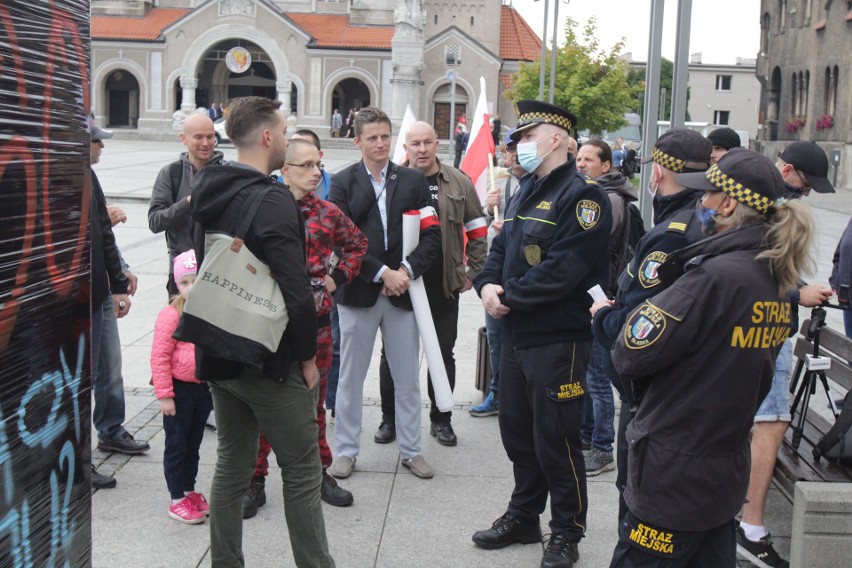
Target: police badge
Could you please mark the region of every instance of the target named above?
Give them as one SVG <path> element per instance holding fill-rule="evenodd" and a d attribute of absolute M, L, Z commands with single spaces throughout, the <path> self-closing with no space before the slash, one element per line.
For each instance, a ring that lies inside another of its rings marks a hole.
<path fill-rule="evenodd" d="M 525 259 L 529 265 L 533 266 L 538 266 L 541 262 L 541 248 L 537 245 L 526 245 L 523 250 Z"/>
<path fill-rule="evenodd" d="M 631 315 L 626 324 L 624 330 L 625 345 L 631 349 L 642 349 L 654 343 L 660 336 L 666 328 L 666 321 L 665 314 L 655 306 L 649 303 L 647 303 Z"/>
<path fill-rule="evenodd" d="M 600 217 L 600 205 L 594 201 L 588 200 L 580 200 L 577 206 L 577 217 L 580 224 L 583 229 L 586 230 L 593 228 L 597 223 Z"/>
<path fill-rule="evenodd" d="M 658 271 L 659 267 L 664 263 L 667 258 L 667 253 L 659 251 L 654 251 L 647 255 L 639 267 L 638 274 L 639 281 L 643 288 L 651 288 L 660 283 L 660 279 Z"/>

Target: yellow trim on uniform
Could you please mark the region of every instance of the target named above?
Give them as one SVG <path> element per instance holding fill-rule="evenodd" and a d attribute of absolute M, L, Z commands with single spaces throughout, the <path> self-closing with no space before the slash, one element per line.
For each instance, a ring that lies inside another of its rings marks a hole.
<path fill-rule="evenodd" d="M 566 130 L 571 130 L 573 126 L 572 122 L 566 117 L 552 113 L 540 112 L 531 112 L 520 115 L 517 122 L 518 126 L 518 130 L 530 124 L 539 124 L 546 123 L 558 125 Z"/>
<path fill-rule="evenodd" d="M 582 494 L 580 490 L 578 477 L 574 463 L 572 453 L 566 437 L 565 440 L 565 444 L 575 482 L 575 487 L 577 491 L 578 506 L 578 514 L 584 511 L 585 504 L 582 498 Z M 576 352 L 576 342 L 572 342 L 571 368 L 569 380 L 573 382 L 573 377 Z M 573 518 L 573 523 L 585 533 L 586 527 L 579 523 L 575 514 Z"/>
<path fill-rule="evenodd" d="M 548 224 L 555 226 L 557 225 L 557 223 L 543 219 L 531 217 L 525 217 L 518 215 L 518 218 L 523 220 L 536 221 Z"/>
<path fill-rule="evenodd" d="M 709 168 L 705 174 L 706 179 L 716 187 L 739 202 L 761 213 L 766 213 L 769 209 L 775 205 L 775 200 L 761 194 L 745 186 L 723 172 L 719 169 L 717 163 Z"/>
<path fill-rule="evenodd" d="M 667 228 L 670 229 L 685 231 L 687 227 L 686 223 L 676 222 L 671 222 L 668 226 Z"/>
<path fill-rule="evenodd" d="M 654 304 L 647 300 L 646 299 L 646 303 L 651 306 L 655 309 L 671 319 L 675 321 L 680 322 L 682 321 L 682 318 L 679 318 L 663 310 Z"/>

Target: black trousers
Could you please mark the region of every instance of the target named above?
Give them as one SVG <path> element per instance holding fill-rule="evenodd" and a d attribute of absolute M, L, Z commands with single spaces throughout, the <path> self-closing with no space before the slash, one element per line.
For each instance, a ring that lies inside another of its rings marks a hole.
<path fill-rule="evenodd" d="M 585 467 L 580 438 L 580 426 L 585 393 L 584 382 L 591 351 L 591 340 L 559 343 L 517 350 L 504 340 L 501 353 L 499 392 L 500 405 L 499 424 L 503 445 L 513 465 L 515 485 L 507 511 L 530 523 L 538 523 L 538 517 L 543 512 L 549 495 L 551 502 L 551 530 L 553 534 L 567 532 L 569 541 L 577 542 L 584 536 L 588 508 Z"/>
<path fill-rule="evenodd" d="M 172 499 L 181 499 L 186 491 L 194 491 L 199 462 L 199 450 L 203 438 L 206 421 L 212 409 L 212 399 L 206 382 L 194 383 L 173 379 L 174 400 L 177 413 L 173 416 L 162 416 L 165 435 L 165 446 L 163 464 L 167 486 Z"/>
<path fill-rule="evenodd" d="M 442 289 L 440 294 L 428 295 L 430 308 L 451 390 L 455 388 L 456 371 L 454 355 L 454 346 L 457 339 L 458 328 L 459 296 L 456 292 L 453 298 L 445 298 Z M 394 396 L 395 391 L 393 380 L 383 347 L 381 352 L 380 369 L 380 390 L 382 414 L 383 420 L 391 425 L 395 424 Z M 428 395 L 431 403 L 430 420 L 434 423 L 447 423 L 451 421 L 452 411 L 440 412 L 436 405 L 431 373 L 428 373 Z"/>
<path fill-rule="evenodd" d="M 615 548 L 610 568 L 715 568 L 736 566 L 736 525 L 733 519 L 720 526 L 704 531 L 690 532 L 673 530 L 645 522 L 628 512 L 619 526 L 619 540 Z"/>

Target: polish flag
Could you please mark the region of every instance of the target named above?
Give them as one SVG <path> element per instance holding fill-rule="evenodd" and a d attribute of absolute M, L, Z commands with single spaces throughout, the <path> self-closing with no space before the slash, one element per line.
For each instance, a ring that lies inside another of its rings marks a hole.
<path fill-rule="evenodd" d="M 470 129 L 470 137 L 465 156 L 460 165 L 460 169 L 470 177 L 474 184 L 481 203 L 485 204 L 489 159 L 489 155 L 495 155 L 495 147 L 492 136 L 487 108 L 485 89 L 485 78 L 480 77 L 480 95 L 478 100 Z"/>
<path fill-rule="evenodd" d="M 410 105 L 407 105 L 396 142 L 396 144 L 392 158 L 392 161 L 396 164 L 402 164 L 407 160 L 407 155 L 403 145 L 406 139 L 407 132 L 412 124 L 417 121 L 415 116 L 410 108 Z"/>

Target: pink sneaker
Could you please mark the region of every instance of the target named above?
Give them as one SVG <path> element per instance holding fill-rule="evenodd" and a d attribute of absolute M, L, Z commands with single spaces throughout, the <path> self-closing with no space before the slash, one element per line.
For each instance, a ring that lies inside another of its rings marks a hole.
<path fill-rule="evenodd" d="M 204 514 L 205 516 L 209 516 L 210 510 L 208 502 L 204 496 L 200 493 L 194 491 L 189 493 L 186 497 L 192 504 L 195 509 L 196 510 Z"/>
<path fill-rule="evenodd" d="M 188 497 L 169 507 L 169 516 L 178 521 L 185 524 L 198 524 L 203 522 L 205 518 L 205 514 L 195 509 L 191 501 Z"/>

